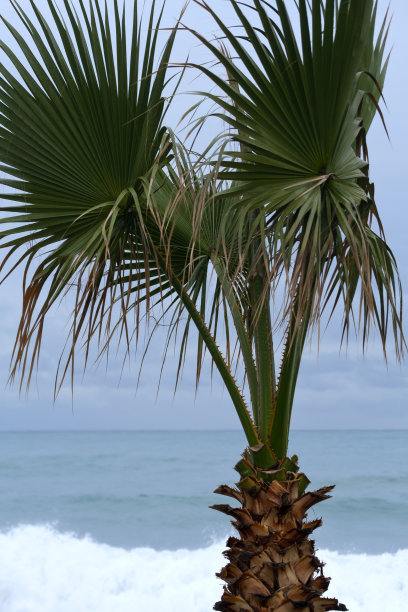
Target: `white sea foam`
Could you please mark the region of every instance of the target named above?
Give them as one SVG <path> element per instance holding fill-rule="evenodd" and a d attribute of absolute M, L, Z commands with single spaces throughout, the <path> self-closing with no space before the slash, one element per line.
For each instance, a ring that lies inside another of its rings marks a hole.
<path fill-rule="evenodd" d="M 164 609 L 168 612 L 209 612 L 221 593 L 221 582 L 213 576 L 222 564 L 223 542 L 200 550 L 157 551 L 147 548 L 139 548 L 128 551 L 59 532 L 48 526 L 20 526 L 0 534 L 0 612 L 147 612 Z M 320 551 L 319 556 L 327 562 L 326 575 L 332 576 L 331 592 L 347 605 L 351 612 L 403 611 L 408 600 L 408 549 L 392 554 L 384 554 L 375 556 L 350 554 L 344 555 L 329 551 Z"/>

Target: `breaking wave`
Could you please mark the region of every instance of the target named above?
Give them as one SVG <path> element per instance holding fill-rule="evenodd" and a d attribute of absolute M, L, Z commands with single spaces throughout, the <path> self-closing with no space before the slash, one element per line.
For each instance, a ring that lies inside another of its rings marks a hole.
<path fill-rule="evenodd" d="M 213 575 L 223 564 L 222 552 L 225 543 L 216 543 L 204 549 L 193 550 L 159 551 L 149 548 L 124 549 L 100 543 L 68 533 L 61 533 L 50 526 L 23 525 L 0 533 L 0 612 L 7 612 L 128 612 L 149 612 L 154 609 L 169 612 L 210 612 L 215 601 L 219 599 L 222 589 L 221 582 Z M 382 612 L 386 610 L 403 610 L 408 600 L 408 550 L 401 550 L 394 554 L 369 555 L 361 554 L 341 554 L 331 551 L 319 551 L 319 557 L 326 562 L 325 574 L 332 577 L 330 592 L 347 605 L 351 612 Z"/>

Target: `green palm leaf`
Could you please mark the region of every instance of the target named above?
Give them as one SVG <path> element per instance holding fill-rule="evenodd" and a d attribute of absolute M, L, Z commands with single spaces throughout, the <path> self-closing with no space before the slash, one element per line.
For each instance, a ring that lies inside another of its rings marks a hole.
<path fill-rule="evenodd" d="M 133 264 L 126 271 L 146 299 L 165 282 L 157 268 L 145 222 L 152 172 L 157 167 L 166 165 L 171 157 L 171 149 L 163 122 L 167 107 L 168 77 L 167 66 L 177 29 L 173 30 L 157 62 L 157 40 L 163 8 L 155 18 L 155 2 L 151 6 L 145 42 L 141 38 L 141 25 L 135 0 L 130 39 L 125 26 L 127 16 L 114 0 L 114 16 L 111 24 L 106 6 L 103 14 L 97 2 L 91 1 L 88 10 L 80 0 L 78 16 L 68 0 L 63 1 L 67 24 L 51 0 L 47 0 L 54 24 L 47 23 L 34 1 L 29 0 L 37 22 L 32 21 L 18 3 L 10 0 L 22 26 L 18 29 L 2 18 L 24 56 L 24 62 L 2 41 L 0 46 L 11 67 L 0 65 L 0 156 L 4 177 L 1 183 L 12 190 L 1 198 L 14 202 L 1 207 L 7 228 L 1 232 L 2 247 L 9 250 L 5 260 L 13 256 L 13 267 L 26 262 L 23 314 L 16 343 L 15 366 L 21 364 L 23 376 L 29 365 L 29 374 L 40 347 L 44 315 L 72 283 L 78 288 L 72 334 L 74 345 L 87 318 L 90 336 L 99 328 L 109 302 L 108 294 L 120 296 L 124 307 L 129 299 L 129 287 L 119 279 L 130 252 Z M 40 265 L 34 264 L 39 254 L 43 254 Z M 32 356 L 28 357 L 31 342 Z"/>
<path fill-rule="evenodd" d="M 265 235 L 269 263 L 265 271 L 269 288 L 284 271 L 286 277 L 287 315 L 296 299 L 298 325 L 307 314 L 311 323 L 317 323 L 332 288 L 327 279 L 340 282 L 347 330 L 357 287 L 346 287 L 345 277 L 332 272 L 348 265 L 357 272 L 357 285 L 365 306 L 362 312 L 363 328 L 368 331 L 371 319 L 379 327 L 384 349 L 388 326 L 391 320 L 398 356 L 403 346 L 400 318 L 400 297 L 398 275 L 394 258 L 383 246 L 384 239 L 369 179 L 366 135 L 376 112 L 381 112 L 379 105 L 388 59 L 384 56 L 387 28 L 386 18 L 379 33 L 375 35 L 376 2 L 298 1 L 299 37 L 294 33 L 285 2 L 278 0 L 273 11 L 268 10 L 269 3 L 253 0 L 251 7 L 255 9 L 260 25 L 248 18 L 241 3 L 231 0 L 231 4 L 242 27 L 243 35 L 238 37 L 205 2 L 198 2 L 211 14 L 232 50 L 231 55 L 199 34 L 195 34 L 217 59 L 228 75 L 227 81 L 204 66 L 196 66 L 221 89 L 222 95 L 201 92 L 219 105 L 222 112 L 218 113 L 233 129 L 233 136 L 227 135 L 227 141 L 238 142 L 239 148 L 227 148 L 219 177 L 232 183 L 228 192 L 239 198 L 240 224 L 252 226 L 251 235 Z M 384 308 L 376 307 L 383 300 Z"/>

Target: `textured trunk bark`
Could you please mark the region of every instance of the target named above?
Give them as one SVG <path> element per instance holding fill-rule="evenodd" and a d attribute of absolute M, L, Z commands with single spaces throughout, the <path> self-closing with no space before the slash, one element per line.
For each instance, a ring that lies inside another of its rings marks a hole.
<path fill-rule="evenodd" d="M 325 598 L 321 595 L 328 589 L 330 578 L 323 576 L 323 564 L 315 555 L 314 541 L 308 537 L 322 523 L 321 518 L 308 522 L 306 514 L 309 508 L 328 497 L 333 487 L 325 487 L 313 492 L 303 493 L 308 481 L 303 474 L 298 474 L 295 461 L 286 458 L 269 470 L 256 468 L 249 459 L 251 453 L 246 453 L 243 460 L 237 465 L 237 470 L 242 474 L 236 490 L 223 484 L 215 492 L 232 497 L 242 505 L 238 509 L 227 505 L 217 505 L 212 507 L 233 517 L 232 523 L 241 537 L 230 537 L 227 543 L 228 548 L 223 555 L 230 561 L 217 575 L 226 582 L 221 600 L 215 604 L 214 609 L 221 612 L 298 612 L 303 609 L 318 612 L 348 609 L 335 598 Z"/>

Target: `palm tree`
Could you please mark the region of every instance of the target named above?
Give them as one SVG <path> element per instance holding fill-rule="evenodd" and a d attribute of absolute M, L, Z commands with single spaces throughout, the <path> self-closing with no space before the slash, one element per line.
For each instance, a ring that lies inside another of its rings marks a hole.
<path fill-rule="evenodd" d="M 405 348 L 401 327 L 399 278 L 394 257 L 386 244 L 369 177 L 366 135 L 379 105 L 388 60 L 384 58 L 387 23 L 375 35 L 376 3 L 372 0 L 298 0 L 299 36 L 295 36 L 284 1 L 276 0 L 276 6 L 253 0 L 250 20 L 237 1 L 229 0 L 244 31 L 237 37 L 207 4 L 199 2 L 210 13 L 225 36 L 220 46 L 195 33 L 229 75 L 227 80 L 204 66 L 197 66 L 221 89 L 221 94 L 202 93 L 218 105 L 218 113 L 232 129 L 222 136 L 218 154 L 194 157 L 162 123 L 177 84 L 169 91 L 168 63 L 177 29 L 173 29 L 157 65 L 155 56 L 162 11 L 156 20 L 153 1 L 145 41 L 135 0 L 131 39 L 127 41 L 125 15 L 113 1 L 113 20 L 92 0 L 88 8 L 79 0 L 79 17 L 65 0 L 66 24 L 52 1 L 48 0 L 53 28 L 30 0 L 35 21 L 13 0 L 24 34 L 3 19 L 21 54 L 0 43 L 9 65 L 0 64 L 0 157 L 11 193 L 3 194 L 2 223 L 3 270 L 24 266 L 23 310 L 14 348 L 11 375 L 29 383 L 39 355 L 44 322 L 52 306 L 72 287 L 76 295 L 68 351 L 57 376 L 56 392 L 73 364 L 76 345 L 85 342 L 85 365 L 91 341 L 97 341 L 102 354 L 119 334 L 129 346 L 158 305 L 170 319 L 169 340 L 181 324 L 180 370 L 192 324 L 198 330 L 197 383 L 206 348 L 223 379 L 249 444 L 236 468 L 241 478 L 235 489 L 222 484 L 216 492 L 236 499 L 242 507 L 215 506 L 233 518 L 240 537 L 228 539 L 227 566 L 218 574 L 227 584 L 215 610 L 232 611 L 346 610 L 336 599 L 322 597 L 329 584 L 309 536 L 322 521 L 306 521 L 307 509 L 329 496 L 332 486 L 306 493 L 309 480 L 299 470 L 296 456 L 287 457 L 288 436 L 296 382 L 306 335 L 318 324 L 325 309 L 330 314 L 341 304 L 345 339 L 354 323 L 355 302 L 365 345 L 371 326 L 379 330 L 384 352 L 390 324 L 398 358 Z M 276 373 L 274 341 L 284 334 L 281 368 Z M 241 383 L 233 377 L 237 361 L 245 372 Z M 272 301 L 282 296 L 277 319 L 273 319 Z M 222 332 L 225 349 L 221 351 L 216 341 Z"/>

